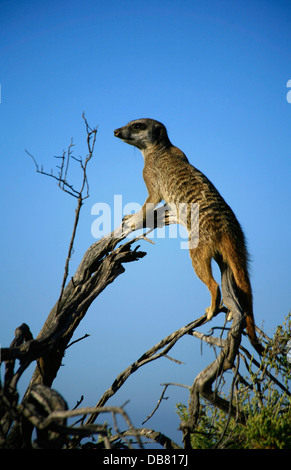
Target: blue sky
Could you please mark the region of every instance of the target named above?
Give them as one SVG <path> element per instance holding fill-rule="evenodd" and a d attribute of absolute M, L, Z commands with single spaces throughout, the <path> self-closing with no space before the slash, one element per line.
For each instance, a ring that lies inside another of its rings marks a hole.
<path fill-rule="evenodd" d="M 54 155 L 61 155 L 73 136 L 76 156 L 86 153 L 86 139 L 82 117 L 83 110 L 91 126 L 99 125 L 95 156 L 89 167 L 90 198 L 83 207 L 70 269 L 73 275 L 86 249 L 95 241 L 90 228 L 97 217 L 91 214 L 92 206 L 99 201 L 113 206 L 114 195 L 121 195 L 124 205 L 131 202 L 143 203 L 147 193 L 142 178 L 143 161 L 140 152 L 113 137 L 113 130 L 136 118 L 149 117 L 162 121 L 167 127 L 171 141 L 185 152 L 191 162 L 208 176 L 234 210 L 245 231 L 252 260 L 251 269 L 256 322 L 271 336 L 290 309 L 290 208 L 291 104 L 287 99 L 287 83 L 291 78 L 291 2 L 286 0 L 222 1 L 92 1 L 6 1 L 0 0 L 0 81 L 1 85 L 0 138 L 2 216 L 1 235 L 1 294 L 0 341 L 2 346 L 9 344 L 18 325 L 25 321 L 36 336 L 59 294 L 66 255 L 74 218 L 75 200 L 60 191 L 53 180 L 36 174 L 25 148 L 48 170 L 56 166 Z M 141 243 L 148 254 L 142 261 L 126 266 L 126 271 L 94 303 L 76 333 L 76 338 L 87 332 L 92 336 L 68 350 L 61 371 L 54 384 L 73 407 L 83 394 L 85 405 L 93 405 L 121 371 L 162 338 L 201 315 L 210 302 L 209 292 L 194 274 L 187 251 L 179 249 L 180 241 L 157 239 L 155 245 Z M 111 403 L 121 404 L 129 398 L 128 410 L 137 426 L 154 408 L 162 390 L 160 382 L 177 382 L 191 385 L 195 376 L 214 356 L 205 345 L 201 354 L 200 341 L 186 337 L 170 354 L 186 364 L 178 365 L 164 359 L 137 372 Z M 179 441 L 178 422 L 173 410 L 177 401 L 188 402 L 186 390 L 171 388 L 169 399 L 147 426 L 160 429 Z M 71 179 L 78 184 L 78 166 L 72 168 Z M 210 324 L 224 324 L 221 317 Z"/>

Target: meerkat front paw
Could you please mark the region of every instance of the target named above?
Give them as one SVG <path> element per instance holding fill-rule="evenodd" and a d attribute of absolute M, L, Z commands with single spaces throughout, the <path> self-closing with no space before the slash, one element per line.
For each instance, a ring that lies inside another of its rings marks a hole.
<path fill-rule="evenodd" d="M 128 214 L 130 215 L 125 215 L 122 220 L 122 222 L 126 222 L 128 220 L 132 217 L 133 217 L 133 214 Z"/>
<path fill-rule="evenodd" d="M 161 227 L 164 226 L 170 225 L 170 220 L 171 214 L 169 210 L 166 210 L 164 214 L 164 215 Z"/>
<path fill-rule="evenodd" d="M 131 219 L 132 218 L 134 214 L 128 214 L 130 215 L 125 215 L 122 220 L 122 222 L 123 224 L 128 223 L 129 219 Z M 131 229 L 134 230 L 135 228 L 135 223 L 133 222 L 134 223 L 130 224 Z"/>

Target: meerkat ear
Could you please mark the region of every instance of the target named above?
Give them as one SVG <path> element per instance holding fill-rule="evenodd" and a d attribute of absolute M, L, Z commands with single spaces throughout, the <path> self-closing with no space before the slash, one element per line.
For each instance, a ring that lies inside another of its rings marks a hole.
<path fill-rule="evenodd" d="M 156 143 L 159 142 L 164 144 L 169 145 L 171 144 L 169 139 L 168 136 L 167 131 L 164 125 L 160 123 L 155 123 L 152 129 L 152 143 Z"/>
<path fill-rule="evenodd" d="M 151 139 L 151 143 L 154 143 L 159 141 L 163 138 L 163 134 L 164 126 L 158 123 L 154 123 L 153 128 L 152 126 Z"/>

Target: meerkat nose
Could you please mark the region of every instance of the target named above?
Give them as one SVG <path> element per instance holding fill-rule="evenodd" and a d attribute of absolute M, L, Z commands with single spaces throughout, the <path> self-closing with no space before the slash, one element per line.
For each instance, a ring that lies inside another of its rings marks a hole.
<path fill-rule="evenodd" d="M 117 136 L 119 135 L 120 131 L 120 129 L 115 129 L 114 131 L 114 135 Z"/>

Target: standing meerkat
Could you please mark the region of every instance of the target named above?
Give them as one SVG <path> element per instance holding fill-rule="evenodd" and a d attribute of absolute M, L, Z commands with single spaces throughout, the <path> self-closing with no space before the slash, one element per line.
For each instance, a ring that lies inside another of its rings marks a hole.
<path fill-rule="evenodd" d="M 115 130 L 114 135 L 123 141 L 138 148 L 142 152 L 144 159 L 143 177 L 148 191 L 148 196 L 139 214 L 144 220 L 147 215 L 147 208 L 152 208 L 163 200 L 168 204 L 199 204 L 199 240 L 197 246 L 189 249 L 193 267 L 197 275 L 207 286 L 211 295 L 211 305 L 206 310 L 207 319 L 211 320 L 221 309 L 221 298 L 220 287 L 213 277 L 211 266 L 211 259 L 215 260 L 219 266 L 222 275 L 221 284 L 224 304 L 230 312 L 238 306 L 245 315 L 247 332 L 251 343 L 261 355 L 263 348 L 256 336 L 253 312 L 252 291 L 248 271 L 248 255 L 243 231 L 232 210 L 222 197 L 214 186 L 203 173 L 190 164 L 185 154 L 170 142 L 165 126 L 156 120 L 148 119 L 133 120 L 125 126 Z M 187 217 L 187 230 L 191 233 L 190 218 Z"/>

